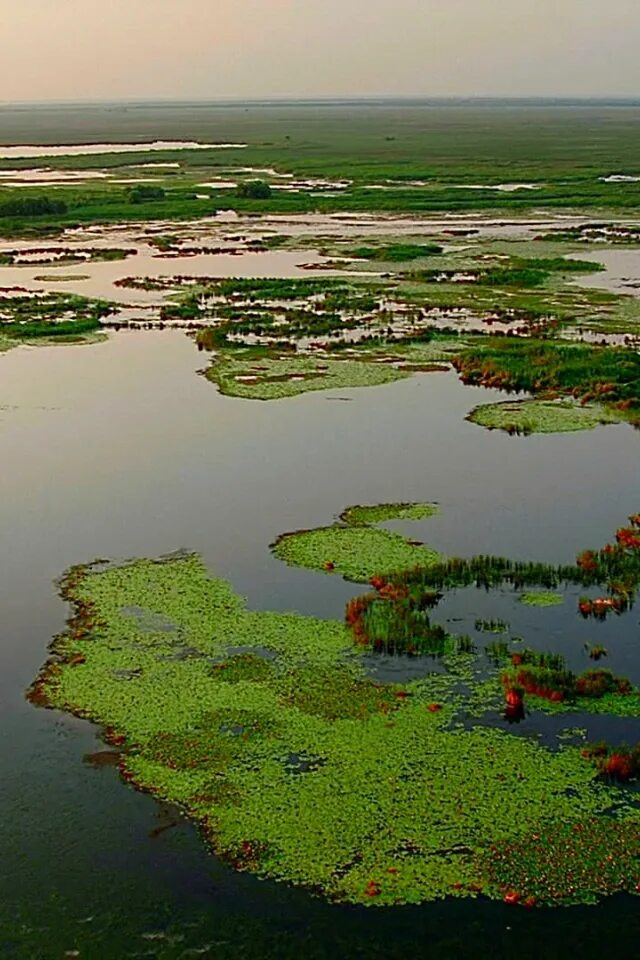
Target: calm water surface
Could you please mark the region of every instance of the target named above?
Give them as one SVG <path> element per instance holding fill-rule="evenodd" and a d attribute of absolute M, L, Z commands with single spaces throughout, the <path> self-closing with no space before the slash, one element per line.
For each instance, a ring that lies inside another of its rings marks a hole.
<path fill-rule="evenodd" d="M 63 627 L 66 612 L 52 583 L 70 564 L 99 557 L 153 556 L 183 547 L 200 551 L 213 571 L 230 579 L 254 608 L 289 609 L 338 618 L 355 588 L 337 579 L 288 568 L 272 559 L 267 546 L 281 531 L 327 523 L 347 504 L 391 500 L 438 500 L 442 515 L 406 528 L 449 554 L 492 552 L 520 558 L 569 562 L 582 547 L 602 544 L 638 505 L 640 470 L 637 433 L 622 425 L 583 434 L 521 438 L 486 432 L 463 419 L 472 407 L 497 395 L 461 386 L 454 375 L 422 376 L 385 387 L 313 394 L 268 404 L 221 397 L 196 371 L 204 362 L 189 339 L 177 332 L 123 332 L 96 346 L 21 348 L 0 357 L 0 505 L 4 549 L 1 556 L 0 769 L 2 869 L 0 883 L 0 954 L 19 958 L 81 958 L 294 957 L 560 957 L 578 946 L 584 956 L 599 957 L 614 946 L 635 957 L 640 924 L 637 899 L 617 898 L 598 908 L 526 913 L 497 904 L 451 903 L 391 911 L 333 906 L 286 887 L 233 873 L 206 852 L 195 830 L 150 799 L 122 785 L 113 769 L 93 769 L 81 758 L 101 748 L 95 727 L 76 719 L 29 706 L 22 695 L 45 659 L 47 642 Z M 637 613 L 629 621 L 637 640 Z M 491 614 L 485 599 L 478 615 Z"/>

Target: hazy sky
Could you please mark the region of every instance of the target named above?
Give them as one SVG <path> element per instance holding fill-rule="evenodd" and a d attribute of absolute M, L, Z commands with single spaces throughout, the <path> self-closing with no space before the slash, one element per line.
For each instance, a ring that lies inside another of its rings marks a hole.
<path fill-rule="evenodd" d="M 90 99 L 165 97 L 186 98 L 377 95 L 640 95 L 640 0 L 107 0 L 0 0 L 0 100 Z"/>

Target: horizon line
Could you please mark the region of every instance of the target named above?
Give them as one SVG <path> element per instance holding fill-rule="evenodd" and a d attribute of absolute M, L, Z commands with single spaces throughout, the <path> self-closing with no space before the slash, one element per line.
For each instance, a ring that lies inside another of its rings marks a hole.
<path fill-rule="evenodd" d="M 321 95 L 298 97 L 291 95 L 264 97 L 199 97 L 137 96 L 110 98 L 87 98 L 0 100 L 0 109 L 27 107 L 40 107 L 100 105 L 160 105 L 183 104 L 211 106 L 253 105 L 257 106 L 342 104 L 346 105 L 398 103 L 415 104 L 493 104 L 497 103 L 525 105 L 530 104 L 556 104 L 560 105 L 599 104 L 640 104 L 640 95 L 569 95 L 565 94 L 545 95 L 530 94 L 517 96 L 485 94 L 479 95 L 371 94 L 367 95 Z"/>

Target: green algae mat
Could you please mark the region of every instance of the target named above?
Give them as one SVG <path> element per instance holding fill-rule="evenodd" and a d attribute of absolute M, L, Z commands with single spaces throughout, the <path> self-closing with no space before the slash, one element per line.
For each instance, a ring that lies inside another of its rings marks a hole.
<path fill-rule="evenodd" d="M 251 612 L 227 582 L 209 574 L 199 556 L 181 554 L 159 560 L 139 560 L 115 567 L 103 562 L 70 569 L 61 584 L 61 596 L 73 605 L 67 629 L 53 642 L 51 657 L 29 694 L 33 703 L 70 712 L 102 725 L 106 741 L 117 751 L 123 779 L 179 807 L 199 825 L 210 848 L 239 870 L 295 885 L 335 901 L 385 906 L 482 895 L 528 906 L 595 902 L 602 895 L 640 890 L 640 814 L 632 791 L 599 778 L 578 747 L 559 739 L 554 746 L 468 720 L 500 702 L 497 677 L 479 679 L 469 654 L 444 657 L 442 669 L 403 684 L 378 682 L 368 671 L 367 652 L 358 647 L 347 624 L 289 613 Z M 369 525 L 393 519 L 424 519 L 434 512 L 433 504 L 394 504 L 349 508 L 333 528 L 332 554 L 347 576 L 362 575 L 371 565 L 366 555 L 353 567 L 338 555 L 335 533 L 389 533 Z M 303 538 L 306 565 L 323 569 L 330 554 Z M 426 568 L 439 555 L 417 546 Z M 390 556 L 395 556 L 397 534 L 390 535 Z"/>

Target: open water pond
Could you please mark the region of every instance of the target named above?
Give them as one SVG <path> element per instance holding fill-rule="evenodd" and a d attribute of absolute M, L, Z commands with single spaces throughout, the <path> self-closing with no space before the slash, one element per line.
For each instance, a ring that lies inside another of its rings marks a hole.
<path fill-rule="evenodd" d="M 525 912 L 494 903 L 463 901 L 389 910 L 333 906 L 296 889 L 235 873 L 207 852 L 196 830 L 151 799 L 120 783 L 115 769 L 82 762 L 103 748 L 96 727 L 62 714 L 36 709 L 24 700 L 24 690 L 37 674 L 52 636 L 63 627 L 66 611 L 52 583 L 71 564 L 101 557 L 157 556 L 183 547 L 200 552 L 213 571 L 229 579 L 254 609 L 291 610 L 341 619 L 346 601 L 361 589 L 338 578 L 287 567 L 272 557 L 268 546 L 281 532 L 326 524 L 348 504 L 399 501 L 439 501 L 441 513 L 420 523 L 393 524 L 448 554 L 494 553 L 525 560 L 571 562 L 580 549 L 605 543 L 638 505 L 640 466 L 636 434 L 627 425 L 568 435 L 519 437 L 487 432 L 463 419 L 476 404 L 502 399 L 499 393 L 462 386 L 454 374 L 422 375 L 384 387 L 321 392 L 268 403 L 225 398 L 195 372 L 203 362 L 191 341 L 180 332 L 123 332 L 93 346 L 18 348 L 0 357 L 0 507 L 4 544 L 0 585 L 2 617 L 0 781 L 3 798 L 0 950 L 3 956 L 29 958 L 346 957 L 559 957 L 578 947 L 584 956 L 599 957 L 612 948 L 634 952 L 640 928 L 636 899 L 617 897 L 596 908 Z M 554 645 L 573 656 L 585 630 L 569 601 L 559 621 L 554 619 Z M 629 671 L 638 673 L 637 612 L 630 611 L 624 643 Z M 475 616 L 490 617 L 491 605 L 484 596 Z M 448 600 L 442 616 L 456 616 L 455 603 Z M 460 616 L 472 616 L 467 595 Z"/>
<path fill-rule="evenodd" d="M 574 259 L 582 259 L 602 263 L 605 267 L 605 272 L 596 273 L 576 278 L 574 282 L 583 287 L 604 289 L 614 293 L 632 294 L 640 295 L 640 247 L 628 249 L 609 249 L 590 251 L 573 256 Z"/>

